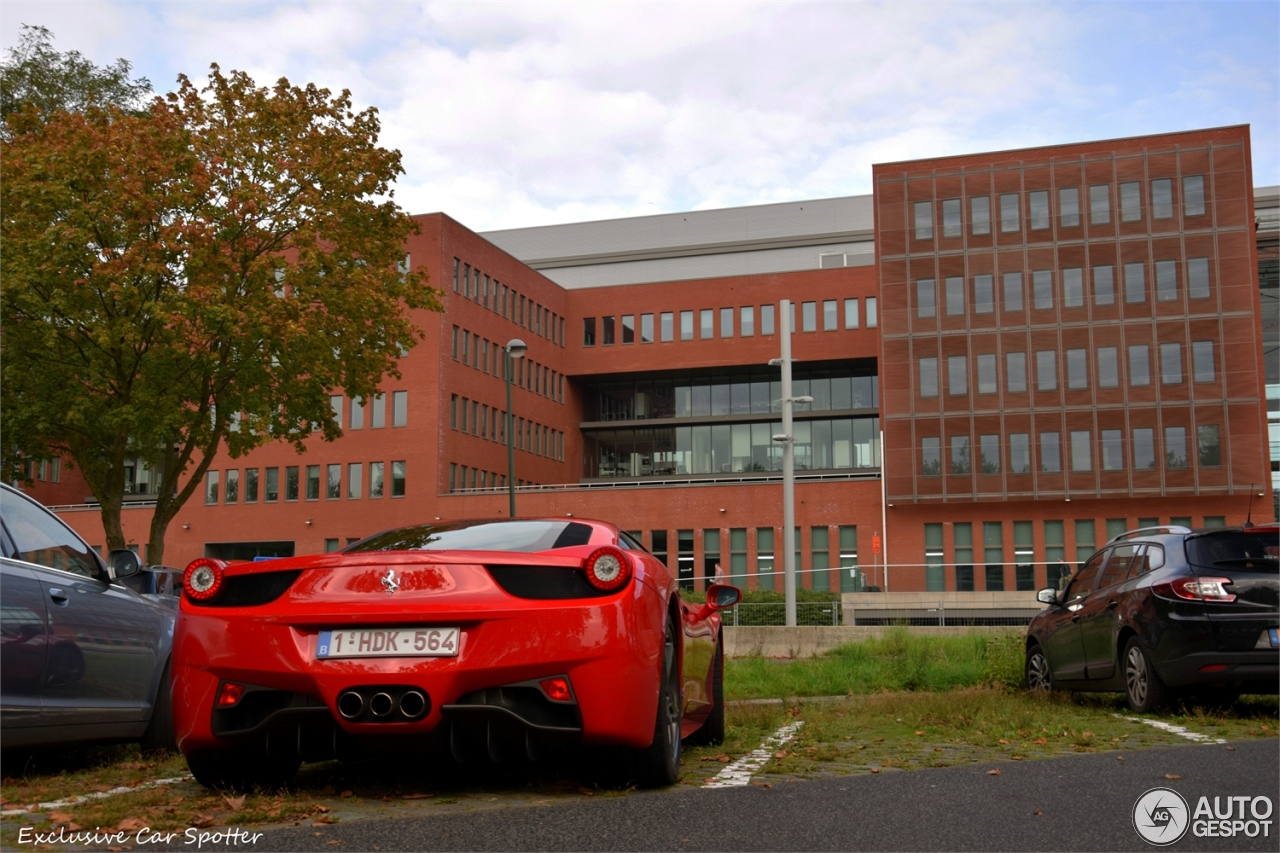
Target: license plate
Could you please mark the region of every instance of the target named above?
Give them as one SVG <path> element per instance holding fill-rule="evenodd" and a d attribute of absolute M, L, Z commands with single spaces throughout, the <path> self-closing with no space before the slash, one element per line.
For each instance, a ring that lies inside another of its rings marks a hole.
<path fill-rule="evenodd" d="M 456 627 L 431 627 L 425 628 L 354 629 L 329 630 L 320 632 L 317 648 L 317 659 L 379 657 L 457 656 L 460 629 Z"/>

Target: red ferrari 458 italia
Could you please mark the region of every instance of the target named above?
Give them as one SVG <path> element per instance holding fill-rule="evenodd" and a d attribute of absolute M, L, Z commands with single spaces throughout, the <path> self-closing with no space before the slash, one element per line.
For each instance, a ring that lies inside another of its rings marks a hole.
<path fill-rule="evenodd" d="M 186 570 L 173 654 L 173 708 L 177 742 L 197 780 L 210 788 L 284 783 L 303 762 L 423 748 L 451 752 L 455 759 L 537 756 L 564 744 L 623 746 L 629 779 L 651 787 L 676 781 L 683 737 L 718 743 L 724 732 L 722 636 L 718 611 L 739 601 L 739 589 L 718 584 L 709 587 L 705 605 L 686 605 L 668 568 L 612 524 L 573 518 L 440 522 L 382 532 L 332 554 L 235 564 L 197 559 Z"/>

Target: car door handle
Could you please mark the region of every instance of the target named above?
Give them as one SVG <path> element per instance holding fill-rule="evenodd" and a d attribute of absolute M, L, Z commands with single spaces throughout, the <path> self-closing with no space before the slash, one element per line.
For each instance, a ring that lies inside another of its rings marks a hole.
<path fill-rule="evenodd" d="M 48 590 L 51 600 L 52 599 L 59 604 L 65 605 L 68 599 L 68 594 L 63 589 L 50 587 Z"/>
<path fill-rule="evenodd" d="M 1075 613 L 1071 618 L 1072 623 L 1077 623 L 1080 619 L 1081 617 L 1079 613 Z"/>

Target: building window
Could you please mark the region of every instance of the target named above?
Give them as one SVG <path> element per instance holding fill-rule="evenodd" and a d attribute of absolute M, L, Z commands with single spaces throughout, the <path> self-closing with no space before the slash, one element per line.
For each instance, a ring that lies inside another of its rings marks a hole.
<path fill-rule="evenodd" d="M 967 395 L 967 356 L 951 356 L 947 358 L 948 376 L 948 387 L 949 395 L 954 396 Z"/>
<path fill-rule="evenodd" d="M 1098 383 L 1101 388 L 1115 388 L 1119 386 L 1118 349 L 1114 347 L 1103 347 L 1098 349 L 1097 354 Z"/>
<path fill-rule="evenodd" d="M 956 566 L 956 591 L 974 591 L 973 542 L 972 524 L 968 522 L 958 522 L 953 525 L 953 549 Z"/>
<path fill-rule="evenodd" d="M 775 306 L 770 304 L 760 306 L 761 335 L 767 336 L 775 334 Z"/>
<path fill-rule="evenodd" d="M 1045 559 L 1047 563 L 1046 580 L 1049 586 L 1060 590 L 1063 582 L 1070 575 L 1070 568 L 1065 563 L 1064 522 L 1060 520 L 1045 520 L 1043 525 L 1045 548 Z"/>
<path fill-rule="evenodd" d="M 876 327 L 878 322 L 877 315 L 877 307 L 878 305 L 876 297 L 868 297 L 865 299 L 866 307 L 866 324 L 867 328 L 872 328 Z"/>
<path fill-rule="evenodd" d="M 671 312 L 662 312 L 660 315 L 660 340 L 663 342 L 670 342 L 674 340 L 674 314 Z"/>
<path fill-rule="evenodd" d="M 1065 307 L 1083 307 L 1084 301 L 1083 270 L 1079 268 L 1066 268 L 1062 270 L 1063 293 L 1063 303 Z"/>
<path fill-rule="evenodd" d="M 759 588 L 767 590 L 774 590 L 774 576 L 775 532 L 772 527 L 766 528 L 757 528 L 756 535 L 757 546 L 756 551 L 756 563 L 757 579 Z"/>
<path fill-rule="evenodd" d="M 859 299 L 856 298 L 844 299 L 844 329 L 855 329 L 859 328 Z"/>
<path fill-rule="evenodd" d="M 600 342 L 602 346 L 611 346 L 615 344 L 615 316 L 605 316 L 601 318 L 601 338 Z"/>
<path fill-rule="evenodd" d="M 986 591 L 1003 591 L 1005 588 L 1003 558 L 1003 529 L 1002 522 L 983 522 L 983 533 L 984 581 Z"/>
<path fill-rule="evenodd" d="M 286 466 L 285 472 L 286 474 L 285 501 L 297 501 L 299 498 L 299 466 Z"/>
<path fill-rule="evenodd" d="M 384 462 L 370 462 L 369 498 L 383 498 L 384 490 Z"/>
<path fill-rule="evenodd" d="M 987 235 L 991 233 L 990 203 L 989 196 L 970 197 L 970 207 L 971 231 L 973 235 Z"/>
<path fill-rule="evenodd" d="M 385 425 L 385 394 L 380 394 L 372 398 L 370 407 L 371 411 L 371 428 L 383 428 Z"/>
<path fill-rule="evenodd" d="M 731 307 L 720 308 L 720 338 L 734 338 L 734 309 Z"/>
<path fill-rule="evenodd" d="M 1061 473 L 1060 437 L 1058 432 L 1044 432 L 1040 434 L 1040 469 L 1042 473 Z"/>
<path fill-rule="evenodd" d="M 350 463 L 348 466 L 347 498 L 351 500 L 361 499 L 362 495 L 363 473 L 363 463 Z"/>
<path fill-rule="evenodd" d="M 930 318 L 936 315 L 935 299 L 936 295 L 936 288 L 934 279 L 921 279 L 916 281 L 917 301 L 917 312 L 919 318 Z"/>
<path fill-rule="evenodd" d="M 1183 190 L 1184 216 L 1196 216 L 1205 214 L 1205 191 L 1204 176 L 1200 175 L 1183 177 Z"/>
<path fill-rule="evenodd" d="M 640 343 L 649 344 L 654 342 L 654 315 L 650 313 L 640 315 Z M 624 335 L 626 334 L 624 325 Z"/>
<path fill-rule="evenodd" d="M 1057 389 L 1056 368 L 1056 353 L 1052 351 L 1036 351 L 1037 377 L 1037 390 L 1042 392 L 1053 391 Z"/>
<path fill-rule="evenodd" d="M 960 237 L 962 233 L 961 212 L 961 200 L 957 198 L 942 200 L 942 224 L 943 236 L 949 238 Z"/>
<path fill-rule="evenodd" d="M 1210 282 L 1208 258 L 1192 258 L 1187 260 L 1187 276 L 1190 299 L 1204 299 L 1210 297 Z"/>
<path fill-rule="evenodd" d="M 1169 260 L 1155 262 L 1156 290 L 1157 301 L 1176 301 L 1178 297 L 1177 288 L 1176 261 Z"/>
<path fill-rule="evenodd" d="M 1110 265 L 1100 265 L 1092 268 L 1095 294 L 1095 304 L 1100 306 L 1105 305 L 1114 305 L 1115 299 L 1114 268 Z"/>
<path fill-rule="evenodd" d="M 814 590 L 823 591 L 829 591 L 831 587 L 830 580 L 830 573 L 829 528 L 825 526 L 811 526 L 810 531 L 810 566 L 812 577 L 812 586 Z"/>
<path fill-rule="evenodd" d="M 1094 520 L 1090 519 L 1075 520 L 1076 557 L 1078 562 L 1082 563 L 1087 561 L 1096 551 L 1096 526 Z"/>
<path fill-rule="evenodd" d="M 694 574 L 694 532 L 691 528 L 687 530 L 677 530 L 677 578 L 682 588 L 692 589 Z"/>
<path fill-rule="evenodd" d="M 340 540 L 336 538 L 325 538 L 324 551 L 326 553 L 333 553 L 339 551 L 340 547 Z"/>
<path fill-rule="evenodd" d="M 741 306 L 739 310 L 739 332 L 742 337 L 749 337 L 754 336 L 755 330 L 755 324 L 754 320 L 755 312 L 754 306 Z"/>
<path fill-rule="evenodd" d="M 1186 428 L 1179 426 L 1165 427 L 1165 464 L 1168 469 L 1185 469 L 1187 465 L 1187 453 Z"/>
<path fill-rule="evenodd" d="M 1008 272 L 1003 275 L 1004 303 L 1004 313 L 1019 313 L 1023 312 L 1022 277 L 1022 272 Z"/>
<path fill-rule="evenodd" d="M 914 206 L 915 240 L 931 240 L 933 235 L 933 223 L 932 202 L 916 202 Z"/>
<path fill-rule="evenodd" d="M 239 469 L 230 469 L 226 471 L 225 498 L 225 504 L 231 504 L 238 503 L 239 499 Z"/>
<path fill-rule="evenodd" d="M 320 466 L 316 465 L 306 466 L 306 500 L 318 500 L 320 491 Z"/>
<path fill-rule="evenodd" d="M 456 257 L 453 262 L 453 292 L 460 292 L 460 261 Z"/>
<path fill-rule="evenodd" d="M 1006 354 L 1006 385 L 1009 393 L 1025 393 L 1027 389 L 1026 362 L 1025 352 L 1011 352 Z"/>
<path fill-rule="evenodd" d="M 1000 200 L 1001 233 L 1007 233 L 1020 231 L 1019 207 L 1020 203 L 1019 194 L 1001 194 Z"/>
<path fill-rule="evenodd" d="M 1151 182 L 1151 195 L 1152 219 L 1170 219 L 1173 215 L 1172 179 L 1156 179 Z"/>
<path fill-rule="evenodd" d="M 265 469 L 265 477 L 264 498 L 265 502 L 277 502 L 279 497 L 279 471 L 278 467 L 269 467 Z"/>
<path fill-rule="evenodd" d="M 953 475 L 967 475 L 971 473 L 970 436 L 950 436 L 950 470 Z"/>
<path fill-rule="evenodd" d="M 838 310 L 838 304 L 836 300 L 827 300 L 823 302 L 823 331 L 834 331 L 839 329 Z M 729 316 L 731 323 L 732 317 L 731 312 Z"/>
<path fill-rule="evenodd" d="M 1166 385 L 1172 385 L 1181 384 L 1183 380 L 1183 371 L 1181 353 L 1181 344 L 1177 343 L 1160 344 L 1161 372 L 1161 384 Z"/>
<path fill-rule="evenodd" d="M 1125 182 L 1120 184 L 1120 209 L 1122 222 L 1136 222 L 1142 220 L 1141 201 L 1141 186 L 1139 182 Z"/>
<path fill-rule="evenodd" d="M 1149 428 L 1138 428 L 1133 430 L 1133 465 L 1135 470 L 1155 470 L 1155 457 L 1154 434 L 1153 430 Z"/>
<path fill-rule="evenodd" d="M 1037 270 L 1032 273 L 1033 281 L 1033 303 L 1035 310 L 1053 309 L 1053 286 L 1051 270 Z"/>
<path fill-rule="evenodd" d="M 1088 389 L 1088 377 L 1086 349 L 1068 349 L 1066 353 L 1067 383 L 1068 388 L 1074 390 Z"/>
<path fill-rule="evenodd" d="M 361 398 L 352 398 L 350 402 L 349 421 L 349 429 L 355 430 L 362 429 L 364 424 L 364 407 Z"/>
<path fill-rule="evenodd" d="M 587 317 L 583 319 L 583 347 L 590 347 L 595 346 L 596 342 L 596 317 Z"/>
<path fill-rule="evenodd" d="M 395 391 L 392 396 L 393 398 L 392 406 L 393 412 L 393 427 L 405 427 L 407 423 L 407 391 Z"/>
<path fill-rule="evenodd" d="M 1090 224 L 1095 225 L 1110 224 L 1110 198 L 1108 185 L 1096 185 L 1089 187 L 1090 205 Z"/>
<path fill-rule="evenodd" d="M 1028 474 L 1031 470 L 1030 463 L 1029 436 L 1025 433 L 1014 433 L 1009 436 L 1010 474 Z"/>
<path fill-rule="evenodd" d="M 1203 467 L 1216 467 L 1222 465 L 1221 454 L 1219 425 L 1201 425 L 1197 427 L 1199 464 Z"/>
<path fill-rule="evenodd" d="M 981 314 L 994 313 L 993 277 L 987 273 L 974 276 L 974 314 Z"/>
<path fill-rule="evenodd" d="M 1070 435 L 1071 443 L 1071 471 L 1076 472 L 1086 472 L 1092 470 L 1091 453 L 1091 435 L 1089 431 L 1072 431 Z"/>
<path fill-rule="evenodd" d="M 980 435 L 979 447 L 980 453 L 980 473 L 988 475 L 1000 473 L 1000 458 L 999 435 L 995 434 Z"/>
<path fill-rule="evenodd" d="M 817 328 L 817 306 L 816 302 L 804 302 L 802 305 L 803 332 L 816 332 Z"/>
<path fill-rule="evenodd" d="M 1132 387 L 1151 385 L 1149 349 L 1147 345 L 1132 345 L 1128 348 L 1129 356 L 1129 384 Z"/>
<path fill-rule="evenodd" d="M 1059 188 L 1059 214 L 1061 227 L 1078 227 L 1080 223 L 1079 187 Z"/>
<path fill-rule="evenodd" d="M 1015 589 L 1019 591 L 1030 591 L 1036 589 L 1035 582 L 1033 529 L 1033 521 L 1013 521 L 1014 541 Z"/>
<path fill-rule="evenodd" d="M 1192 344 L 1194 382 L 1199 383 L 1213 383 L 1216 379 L 1214 352 L 1214 345 L 1212 341 L 1197 341 Z"/>
<path fill-rule="evenodd" d="M 680 339 L 683 341 L 692 341 L 694 338 L 694 327 L 693 329 L 694 313 L 692 310 L 680 312 Z"/>
<path fill-rule="evenodd" d="M 940 443 L 940 438 L 935 436 L 927 436 L 922 438 L 922 474 L 926 476 L 936 476 L 941 474 Z"/>
<path fill-rule="evenodd" d="M 1049 201 L 1049 191 L 1034 191 L 1029 194 L 1029 224 L 1031 230 L 1043 230 L 1048 229 L 1050 224 Z"/>
<path fill-rule="evenodd" d="M 406 493 L 406 461 L 393 461 L 391 464 L 391 497 L 404 497 Z"/>
<path fill-rule="evenodd" d="M 946 312 L 948 316 L 961 316 L 965 315 L 964 296 L 964 281 L 962 277 L 947 277 L 944 282 L 946 305 Z"/>
<path fill-rule="evenodd" d="M 341 474 L 342 468 L 341 464 L 328 464 L 326 472 L 326 498 L 329 500 L 336 500 L 341 498 Z"/>
<path fill-rule="evenodd" d="M 943 525 L 939 523 L 927 523 L 924 525 L 925 575 L 926 591 L 945 591 L 945 576 L 943 534 Z"/>
<path fill-rule="evenodd" d="M 920 358 L 919 363 L 919 371 L 920 397 L 934 397 L 938 396 L 937 358 Z"/>
<path fill-rule="evenodd" d="M 216 470 L 208 470 L 206 476 L 206 490 L 205 499 L 207 505 L 214 505 L 218 504 L 219 492 L 220 472 Z"/>
<path fill-rule="evenodd" d="M 1102 469 L 1106 471 L 1112 471 L 1123 470 L 1122 432 L 1118 430 L 1102 430 L 1101 437 Z"/>
<path fill-rule="evenodd" d="M 998 382 L 996 372 L 996 356 L 992 354 L 979 354 L 976 359 L 977 365 L 977 390 L 979 394 L 993 394 L 998 392 Z"/>

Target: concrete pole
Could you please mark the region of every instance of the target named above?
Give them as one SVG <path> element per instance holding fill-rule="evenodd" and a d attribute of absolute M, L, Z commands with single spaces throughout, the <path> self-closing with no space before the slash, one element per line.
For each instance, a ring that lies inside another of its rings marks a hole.
<path fill-rule="evenodd" d="M 794 438 L 792 420 L 791 302 L 784 299 L 781 303 L 781 382 L 783 450 L 783 551 L 785 606 L 786 626 L 797 626 L 796 596 L 794 470 Z"/>

